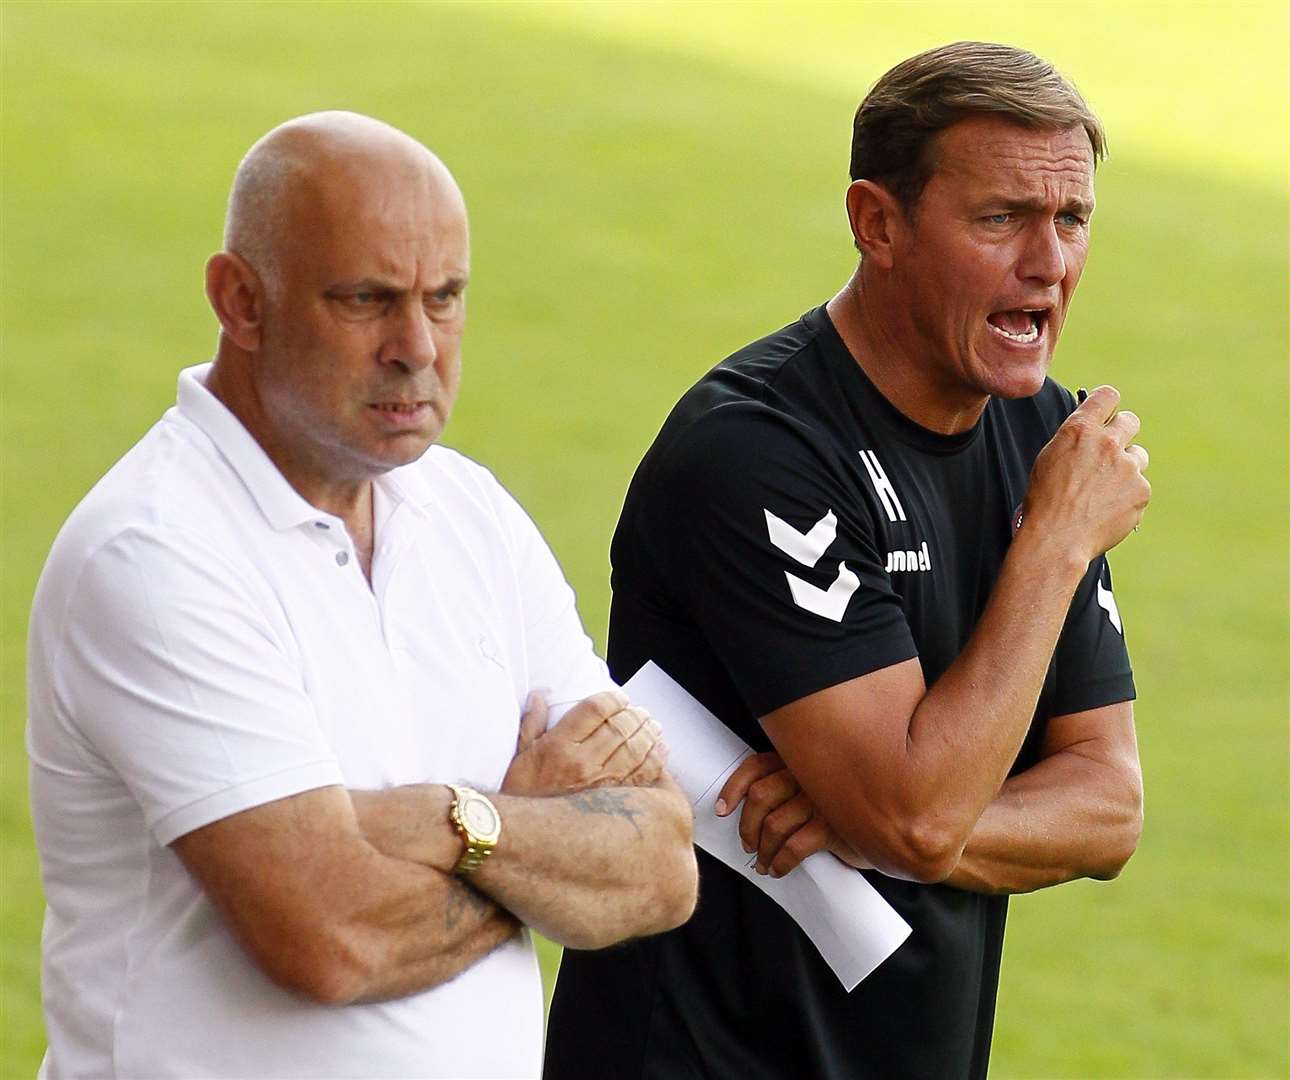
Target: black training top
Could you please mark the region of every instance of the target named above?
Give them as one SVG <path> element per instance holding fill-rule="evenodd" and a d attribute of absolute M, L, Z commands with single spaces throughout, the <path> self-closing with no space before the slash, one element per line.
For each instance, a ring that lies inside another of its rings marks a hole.
<path fill-rule="evenodd" d="M 722 362 L 681 399 L 635 474 L 614 539 L 609 661 L 614 677 L 623 682 L 651 658 L 757 751 L 772 748 L 756 718 L 806 695 L 918 655 L 930 686 L 964 648 L 997 579 L 1034 458 L 1074 406 L 1071 395 L 1050 380 L 1033 399 L 990 401 L 979 423 L 960 435 L 942 436 L 915 425 L 880 395 L 847 350 L 822 307 Z M 550 1019 L 545 1076 L 550 1080 L 822 1078 L 982 1077 L 986 1074 L 1007 899 L 865 874 L 913 928 L 905 943 L 849 995 L 793 920 L 764 894 L 700 850 L 701 891 L 695 917 L 676 931 L 597 953 L 565 951 Z M 1048 718 L 1134 698 L 1131 673 L 1104 557 L 1093 563 L 1077 591 L 1015 771 L 1035 763 Z"/>

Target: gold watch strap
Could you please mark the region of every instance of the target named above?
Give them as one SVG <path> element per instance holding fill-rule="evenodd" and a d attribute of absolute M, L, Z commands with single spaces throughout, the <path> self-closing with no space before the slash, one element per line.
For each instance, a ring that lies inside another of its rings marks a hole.
<path fill-rule="evenodd" d="M 458 862 L 454 868 L 453 873 L 460 876 L 465 876 L 475 871 L 487 858 L 493 851 L 493 846 L 476 846 L 467 841 L 466 848 Z"/>
<path fill-rule="evenodd" d="M 472 788 L 452 784 L 448 785 L 455 798 L 450 811 L 450 819 L 456 828 L 465 845 L 464 850 L 453 870 L 455 874 L 465 876 L 477 870 L 493 851 L 497 842 L 498 836 L 489 837 L 476 835 L 460 812 L 461 804 L 468 799 L 479 800 L 489 807 L 498 826 L 498 834 L 500 834 L 500 818 L 495 807 L 488 798 Z"/>

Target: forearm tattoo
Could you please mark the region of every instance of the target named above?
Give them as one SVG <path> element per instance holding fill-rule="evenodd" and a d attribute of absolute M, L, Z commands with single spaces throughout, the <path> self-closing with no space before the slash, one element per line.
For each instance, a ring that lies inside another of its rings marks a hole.
<path fill-rule="evenodd" d="M 605 815 L 619 817 L 628 821 L 639 836 L 643 835 L 636 819 L 642 812 L 631 804 L 628 793 L 602 789 L 590 789 L 564 797 L 566 801 L 575 809 L 581 813 Z"/>
<path fill-rule="evenodd" d="M 492 901 L 463 882 L 453 882 L 445 902 L 444 915 L 445 926 L 449 930 L 455 930 L 465 915 L 473 914 L 481 918 L 485 917 L 493 907 Z"/>

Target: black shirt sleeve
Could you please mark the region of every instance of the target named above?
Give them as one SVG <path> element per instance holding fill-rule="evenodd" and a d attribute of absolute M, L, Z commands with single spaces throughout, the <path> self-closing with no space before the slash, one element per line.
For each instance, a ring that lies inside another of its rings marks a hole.
<path fill-rule="evenodd" d="M 918 655 L 899 597 L 893 590 L 879 554 L 867 501 L 851 489 L 830 445 L 810 427 L 759 402 L 739 402 L 712 411 L 677 434 L 655 465 L 637 523 L 656 561 L 654 579 L 668 582 L 676 605 L 684 610 L 724 665 L 750 713 L 759 717 L 808 694 Z"/>
<path fill-rule="evenodd" d="M 1053 693 L 1045 711 L 1048 716 L 1065 715 L 1136 698 L 1136 693 L 1124 635 L 1124 627 L 1112 589 L 1110 570 L 1106 555 L 1094 560 L 1076 592 L 1053 658 Z"/>
<path fill-rule="evenodd" d="M 1042 719 L 1093 709 L 1137 697 L 1119 609 L 1114 597 L 1108 558 L 1104 555 L 1092 561 L 1073 598 L 1054 656 L 1039 711 Z M 1074 395 L 1050 379 L 1034 403 L 1041 416 L 1045 443 L 1076 407 Z"/>

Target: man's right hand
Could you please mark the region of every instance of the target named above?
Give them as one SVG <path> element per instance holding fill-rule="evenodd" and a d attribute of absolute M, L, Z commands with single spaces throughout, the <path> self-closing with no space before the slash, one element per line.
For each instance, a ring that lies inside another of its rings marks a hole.
<path fill-rule="evenodd" d="M 531 694 L 521 720 L 517 750 L 501 786 L 502 793 L 523 796 L 549 796 L 569 794 L 589 788 L 611 785 L 651 785 L 662 776 L 668 752 L 659 727 L 644 709 L 631 706 L 625 694 L 617 690 L 598 693 L 574 706 L 548 731 L 548 707 L 539 694 Z"/>
<path fill-rule="evenodd" d="M 1131 443 L 1141 427 L 1139 419 L 1132 411 L 1115 411 L 1121 396 L 1112 386 L 1099 386 L 1070 415 L 1036 459 L 1023 509 L 1022 531 L 1042 531 L 1047 538 L 1063 543 L 1079 563 L 1085 565 L 1119 543 L 1141 520 L 1152 492 L 1143 472 L 1149 463 L 1146 449 Z"/>

